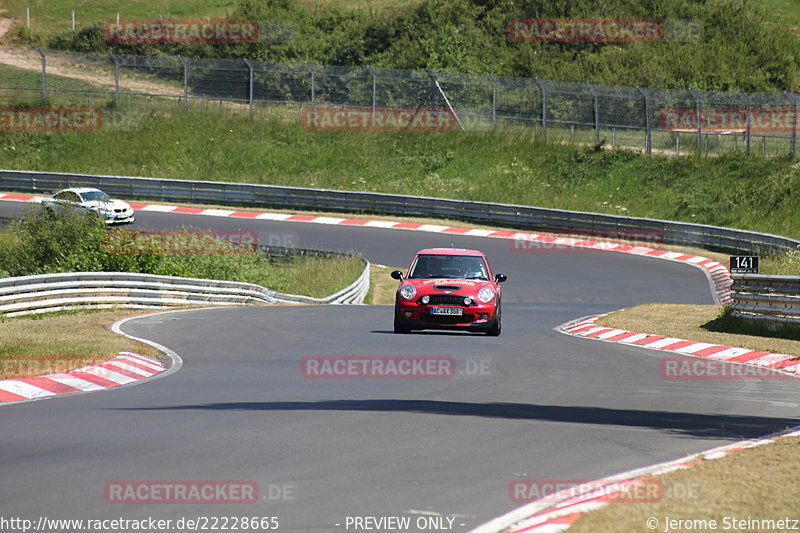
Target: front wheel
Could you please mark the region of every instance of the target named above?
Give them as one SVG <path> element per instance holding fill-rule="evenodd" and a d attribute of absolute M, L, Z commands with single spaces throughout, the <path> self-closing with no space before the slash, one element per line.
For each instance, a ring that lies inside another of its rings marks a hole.
<path fill-rule="evenodd" d="M 402 334 L 409 333 L 410 330 L 401 323 L 397 315 L 398 314 L 395 314 L 394 323 L 394 333 L 397 334 Z"/>
<path fill-rule="evenodd" d="M 496 336 L 494 337 L 500 336 L 501 332 L 501 314 L 498 312 L 496 319 L 492 327 L 487 330 L 486 333 L 487 336 Z"/>

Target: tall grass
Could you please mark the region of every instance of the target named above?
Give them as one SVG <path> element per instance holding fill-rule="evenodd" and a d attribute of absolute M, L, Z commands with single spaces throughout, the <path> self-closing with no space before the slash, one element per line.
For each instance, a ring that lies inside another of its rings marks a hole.
<path fill-rule="evenodd" d="M 0 168 L 230 181 L 433 196 L 510 203 L 704 223 L 800 237 L 800 164 L 785 157 L 763 158 L 732 154 L 709 158 L 646 156 L 623 150 L 612 151 L 540 142 L 523 130 L 466 133 L 332 132 L 307 131 L 297 124 L 296 110 L 271 109 L 247 121 L 246 114 L 235 109 L 206 109 L 198 105 L 185 112 L 175 109 L 142 114 L 141 128 L 131 131 L 44 133 L 0 132 Z"/>

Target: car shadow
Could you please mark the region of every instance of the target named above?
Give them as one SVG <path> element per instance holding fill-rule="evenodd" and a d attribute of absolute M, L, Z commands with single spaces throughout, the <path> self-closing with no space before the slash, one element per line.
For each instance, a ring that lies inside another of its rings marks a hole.
<path fill-rule="evenodd" d="M 435 330 L 413 331 L 413 332 L 402 334 L 396 334 L 391 330 L 371 330 L 370 333 L 399 335 L 406 336 L 423 335 L 446 336 L 485 336 L 485 334 L 480 332 L 459 331 Z"/>
<path fill-rule="evenodd" d="M 542 421 L 597 425 L 634 427 L 661 430 L 673 434 L 709 439 L 733 439 L 754 438 L 791 427 L 797 426 L 800 422 L 797 418 L 788 418 L 742 415 L 729 415 L 658 411 L 580 406 L 531 404 L 525 403 L 480 403 L 402 399 L 370 399 L 366 400 L 343 400 L 275 402 L 236 402 L 135 408 L 137 407 L 118 408 L 114 410 L 163 411 L 190 411 L 194 410 L 263 412 L 270 411 L 353 411 L 376 412 L 419 413 L 442 416 L 457 416 L 529 421 Z"/>

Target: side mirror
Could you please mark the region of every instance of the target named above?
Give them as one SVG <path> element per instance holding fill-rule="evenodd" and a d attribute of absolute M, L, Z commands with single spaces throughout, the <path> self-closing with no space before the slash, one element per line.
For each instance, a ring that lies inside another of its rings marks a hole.
<path fill-rule="evenodd" d="M 398 270 L 396 270 L 391 272 L 391 277 L 394 279 L 402 281 L 403 279 L 403 275 L 402 271 Z"/>
<path fill-rule="evenodd" d="M 495 275 L 495 279 L 497 283 L 501 283 L 505 282 L 508 278 L 507 275 L 500 273 L 499 273 Z"/>

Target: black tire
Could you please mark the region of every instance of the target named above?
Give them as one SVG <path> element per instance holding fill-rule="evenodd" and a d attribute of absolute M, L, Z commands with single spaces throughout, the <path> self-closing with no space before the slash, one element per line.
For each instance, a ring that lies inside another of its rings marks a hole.
<path fill-rule="evenodd" d="M 410 330 L 401 323 L 397 315 L 398 314 L 395 314 L 394 323 L 394 333 L 397 334 L 404 334 L 409 333 Z"/>
<path fill-rule="evenodd" d="M 486 331 L 486 335 L 495 337 L 500 336 L 501 332 L 501 314 L 498 309 L 497 317 L 495 321 L 491 328 Z"/>

